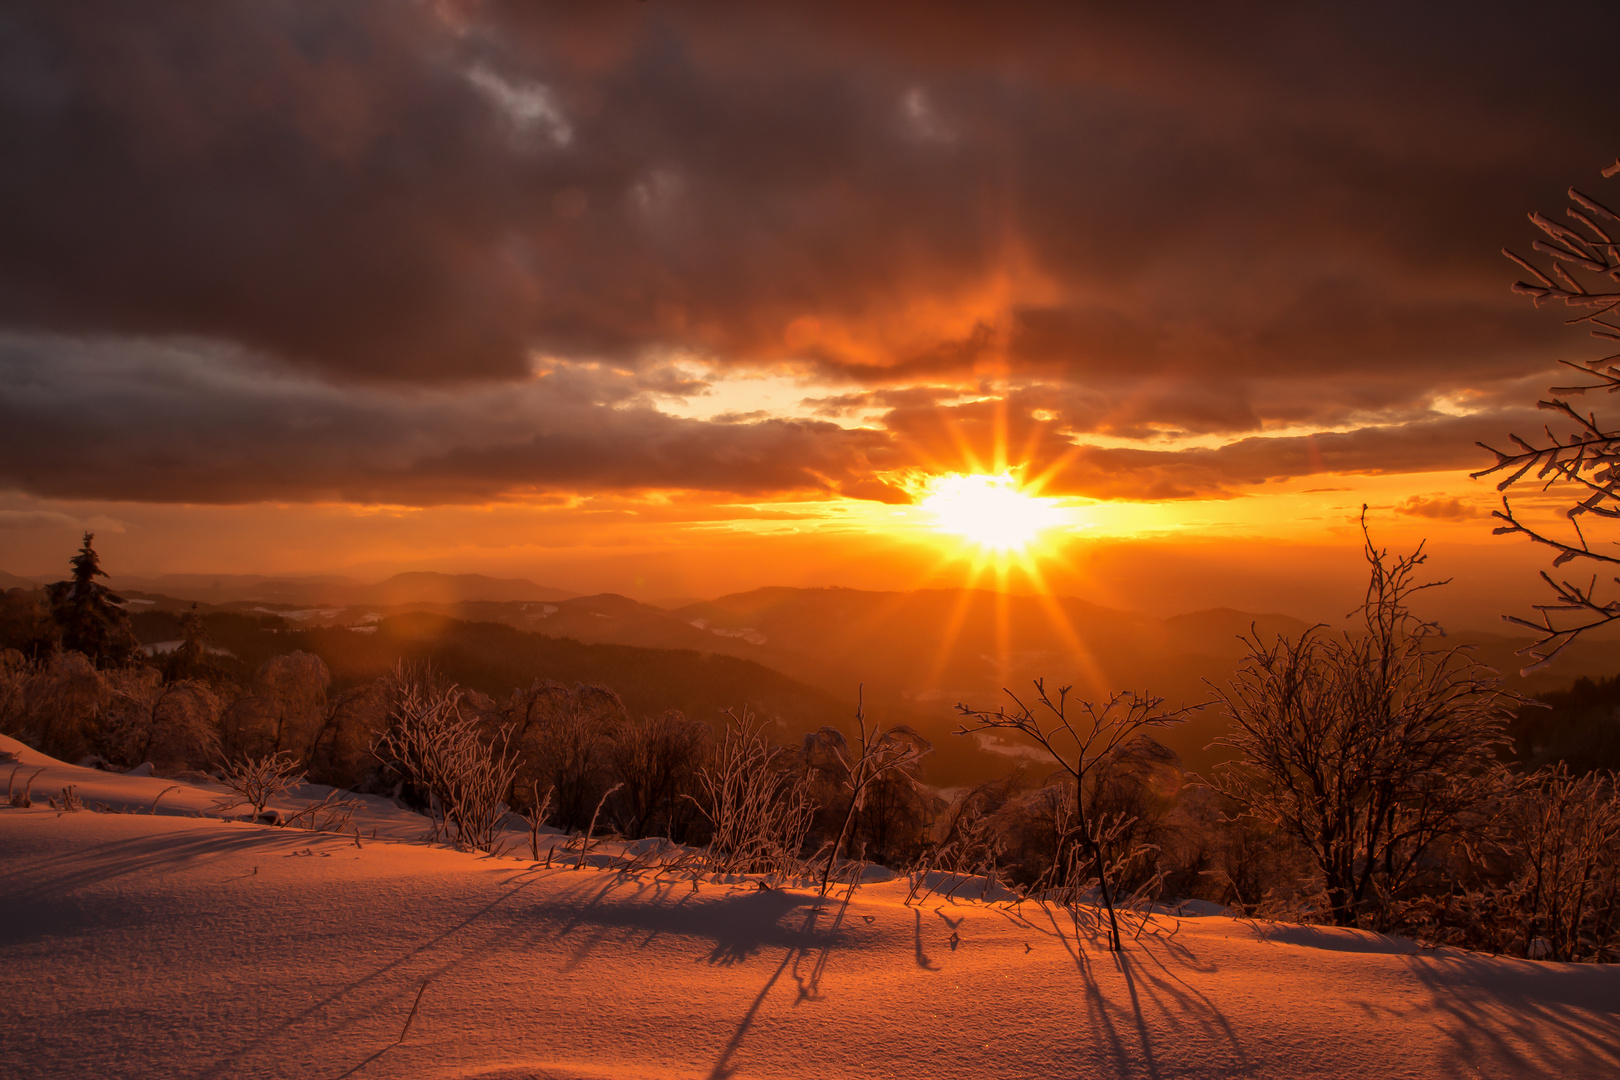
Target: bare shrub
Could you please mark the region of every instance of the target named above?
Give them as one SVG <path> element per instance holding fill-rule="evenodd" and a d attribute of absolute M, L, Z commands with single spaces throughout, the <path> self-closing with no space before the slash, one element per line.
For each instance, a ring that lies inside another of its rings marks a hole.
<path fill-rule="evenodd" d="M 348 797 L 348 793 L 333 788 L 325 796 L 303 808 L 288 815 L 283 823 L 287 827 L 300 828 L 315 832 L 340 832 L 347 829 L 353 813 L 362 804 Z"/>
<path fill-rule="evenodd" d="M 1506 706 L 1516 699 L 1498 689 L 1499 679 L 1460 648 L 1430 649 L 1437 627 L 1416 618 L 1407 607 L 1410 594 L 1432 586 L 1415 584 L 1416 569 L 1426 560 L 1421 550 L 1392 562 L 1367 536 L 1363 512 L 1364 551 L 1370 570 L 1361 634 L 1329 637 L 1315 628 L 1293 641 L 1281 637 L 1271 646 L 1250 639 L 1250 654 L 1221 696 L 1234 728 L 1217 742 L 1238 752 L 1240 759 L 1218 772 L 1211 784 L 1249 814 L 1287 832 L 1308 851 L 1320 877 L 1328 915 L 1337 925 L 1355 925 L 1362 914 L 1379 915 L 1388 900 L 1413 888 L 1438 842 L 1481 824 L 1480 812 L 1496 785 L 1497 749 L 1505 744 Z"/>
<path fill-rule="evenodd" d="M 220 754 L 217 733 L 222 704 L 208 685 L 192 679 L 163 684 L 155 668 L 125 668 L 101 672 L 105 696 L 90 741 L 91 748 L 108 761 L 128 768 L 150 761 L 157 772 L 168 776 L 183 769 L 204 766 Z"/>
<path fill-rule="evenodd" d="M 323 725 L 330 674 L 321 658 L 310 653 L 298 651 L 266 660 L 255 674 L 251 692 L 237 699 L 226 711 L 220 739 L 228 756 L 258 756 L 285 751 L 304 756 L 317 737 Z"/>
<path fill-rule="evenodd" d="M 637 839 L 656 834 L 674 839 L 685 832 L 692 805 L 689 796 L 695 793 L 696 773 L 706 757 L 711 736 L 708 726 L 673 709 L 657 716 L 634 719 L 625 716 L 612 730 L 607 744 L 607 764 L 618 785 L 619 829 L 626 837 Z"/>
<path fill-rule="evenodd" d="M 215 809 L 222 812 L 244 804 L 251 807 L 256 818 L 264 813 L 268 804 L 296 783 L 301 775 L 300 763 L 289 752 L 281 751 L 255 757 L 246 757 L 227 762 L 220 766 L 221 781 L 234 795 L 235 799 L 227 798 L 217 803 Z"/>
<path fill-rule="evenodd" d="M 536 680 L 529 688 L 515 693 L 503 713 L 512 730 L 512 742 L 523 764 L 516 773 L 514 795 L 536 787 L 555 791 L 554 812 L 559 827 L 572 831 L 586 828 L 602 794 L 610 785 L 610 759 L 614 736 L 627 720 L 626 710 L 616 694 L 605 687 L 583 683 L 570 687 L 551 681 Z"/>
<path fill-rule="evenodd" d="M 1526 956 L 1564 961 L 1613 961 L 1620 958 L 1620 798 L 1614 774 L 1593 773 L 1576 778 L 1562 764 L 1528 777 L 1504 810 L 1517 873 L 1501 895 L 1500 907 L 1510 915 L 1515 940 L 1501 942 L 1499 946 Z"/>
<path fill-rule="evenodd" d="M 88 657 L 74 651 L 64 651 L 52 655 L 49 660 L 27 672 L 21 720 L 15 731 L 18 738 L 28 745 L 61 760 L 76 761 L 90 753 L 90 736 L 104 696 L 104 685 L 95 666 Z"/>
<path fill-rule="evenodd" d="M 981 785 L 960 794 L 947 805 L 935 825 L 938 834 L 921 852 L 910 868 L 911 886 L 906 903 L 924 899 L 933 892 L 940 875 L 947 875 L 959 881 L 968 878 L 983 878 L 983 895 L 999 883 L 1006 838 L 999 816 L 1023 778 L 1020 772 Z"/>
<path fill-rule="evenodd" d="M 825 726 L 807 741 L 807 747 L 821 756 L 831 758 L 830 765 L 823 765 L 848 792 L 848 803 L 821 878 L 821 893 L 825 894 L 840 854 L 844 853 L 855 821 L 871 793 L 886 781 L 891 784 L 913 786 L 912 774 L 923 756 L 932 751 L 932 746 L 908 727 L 902 726 L 887 729 L 875 724 L 868 728 L 863 708 L 857 707 L 858 742 L 850 744 L 842 733 Z"/>
<path fill-rule="evenodd" d="M 455 842 L 479 850 L 490 850 L 498 837 L 518 763 L 510 743 L 510 728 L 503 727 L 489 739 L 480 738 L 478 721 L 461 710 L 461 692 L 454 686 L 439 691 L 419 684 L 405 686 L 392 711 L 389 726 L 376 739 L 372 752 L 387 766 L 395 769 L 441 810 L 446 823 L 454 829 Z"/>
<path fill-rule="evenodd" d="M 712 828 L 705 860 L 714 872 L 799 874 L 803 869 L 801 854 L 814 814 L 806 773 L 791 750 L 771 744 L 764 734 L 764 725 L 746 710 L 740 717 L 728 710 L 726 730 L 709 763 L 698 772 L 699 795 L 695 801 Z"/>
<path fill-rule="evenodd" d="M 1122 947 L 1115 905 L 1119 875 L 1143 856 L 1138 848 L 1121 848 L 1131 821 L 1111 813 L 1095 814 L 1090 798 L 1112 754 L 1144 728 L 1169 726 L 1184 721 L 1193 709 L 1162 711 L 1163 699 L 1133 694 L 1116 694 L 1103 703 L 1067 701 L 1068 687 L 1061 687 L 1054 698 L 1037 679 L 1034 700 L 1028 704 L 1008 691 L 1013 708 L 1001 707 L 992 712 L 958 704 L 958 711 L 965 719 L 959 734 L 988 730 L 1016 730 L 1045 751 L 1067 776 L 1067 782 L 1042 790 L 1051 816 L 1055 848 L 1052 869 L 1043 884 L 1060 894 L 1073 908 L 1090 887 L 1086 874 L 1094 881 L 1107 915 L 1109 947 L 1118 952 Z"/>

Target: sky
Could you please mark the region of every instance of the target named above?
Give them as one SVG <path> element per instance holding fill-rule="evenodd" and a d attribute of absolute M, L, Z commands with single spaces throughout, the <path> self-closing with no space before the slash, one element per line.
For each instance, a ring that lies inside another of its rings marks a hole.
<path fill-rule="evenodd" d="M 1620 13 L 1609 5 L 1411 4 L 770 3 L 239 0 L 155 5 L 10 3 L 0 14 L 0 569 L 56 574 L 88 528 L 109 567 L 129 573 L 339 573 L 366 578 L 409 569 L 486 572 L 653 599 L 782 584 L 895 587 L 968 581 L 1070 592 L 1139 607 L 1335 605 L 1356 591 L 1361 504 L 1379 541 L 1408 548 L 1425 536 L 1471 618 L 1533 601 L 1541 558 L 1520 539 L 1491 537 L 1492 482 L 1468 479 L 1513 432 L 1536 433 L 1558 360 L 1592 357 L 1594 344 L 1509 289 L 1520 273 L 1500 252 L 1531 246 L 1530 210 L 1561 214 L 1568 185 L 1620 202 L 1599 170 L 1615 159 L 1608 52 Z M 1056 523 L 1010 563 L 940 529 L 926 497 L 946 474 L 1002 474 L 1048 501 Z"/>

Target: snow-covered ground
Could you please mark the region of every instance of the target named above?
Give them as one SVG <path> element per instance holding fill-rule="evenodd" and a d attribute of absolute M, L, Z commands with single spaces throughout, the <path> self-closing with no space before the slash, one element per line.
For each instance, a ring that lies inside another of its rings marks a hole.
<path fill-rule="evenodd" d="M 426 822 L 378 798 L 357 815 L 360 838 L 192 816 L 212 807 L 219 791 L 190 783 L 150 801 L 175 781 L 78 770 L 21 748 L 25 777 L 43 764 L 32 809 L 0 809 L 0 1076 L 11 1078 L 440 1077 L 520 1078 L 855 1077 L 1586 1077 L 1620 1077 L 1620 968 L 1543 964 L 1435 950 L 1363 932 L 1254 923 L 1218 916 L 1156 919 L 1122 957 L 1105 952 L 1057 911 L 938 898 L 907 907 L 905 880 L 866 884 L 848 901 L 747 883 L 692 885 L 599 869 L 546 868 L 415 843 Z M 43 801 L 71 782 L 86 802 L 132 812 L 55 812 Z"/>

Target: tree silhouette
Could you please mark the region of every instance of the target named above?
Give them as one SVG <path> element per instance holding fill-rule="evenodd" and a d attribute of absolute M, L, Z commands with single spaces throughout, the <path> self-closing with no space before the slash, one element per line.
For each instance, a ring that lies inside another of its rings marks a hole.
<path fill-rule="evenodd" d="M 1496 456 L 1495 464 L 1471 475 L 1477 477 L 1508 471 L 1496 488 L 1504 493 L 1502 508 L 1492 515 L 1500 521 L 1496 534 L 1519 534 L 1555 550 L 1553 569 L 1578 560 L 1620 566 L 1620 549 L 1594 548 L 1591 527 L 1612 525 L 1620 516 L 1620 429 L 1576 410 L 1563 396 L 1539 400 L 1537 407 L 1560 416 L 1573 427 L 1561 433 L 1545 426 L 1545 439 L 1509 435 L 1515 448 L 1508 452 L 1478 443 Z M 1513 292 L 1531 297 L 1537 308 L 1550 301 L 1585 312 L 1567 320 L 1568 325 L 1586 325 L 1593 337 L 1605 342 L 1620 342 L 1620 243 L 1610 235 L 1620 229 L 1620 215 L 1572 186 L 1567 193 L 1574 206 L 1565 210 L 1573 229 L 1533 212 L 1529 218 L 1547 237 L 1532 244 L 1532 251 L 1550 258 L 1545 271 L 1506 248 L 1502 252 L 1534 278 L 1514 283 Z M 1538 640 L 1521 652 L 1532 659 L 1524 674 L 1544 666 L 1581 633 L 1620 619 L 1620 599 L 1602 599 L 1596 573 L 1587 584 L 1558 579 L 1543 571 L 1541 575 L 1555 595 L 1552 603 L 1537 605 L 1538 621 L 1508 615 L 1503 618 L 1537 632 Z M 1505 491 L 1521 482 L 1560 494 L 1568 531 L 1559 531 L 1525 518 L 1509 501 Z M 1551 388 L 1551 395 L 1576 395 L 1591 390 L 1620 391 L 1620 352 L 1579 364 L 1560 360 L 1588 380 L 1581 384 Z M 1619 160 L 1601 171 L 1605 180 L 1620 174 Z"/>
<path fill-rule="evenodd" d="M 72 578 L 47 586 L 52 618 L 61 631 L 61 643 L 64 648 L 83 653 L 99 667 L 116 666 L 132 659 L 139 647 L 122 606 L 124 600 L 94 578 L 108 576 L 100 567 L 98 554 L 93 549 L 93 533 L 85 532 L 80 552 L 71 559 Z"/>

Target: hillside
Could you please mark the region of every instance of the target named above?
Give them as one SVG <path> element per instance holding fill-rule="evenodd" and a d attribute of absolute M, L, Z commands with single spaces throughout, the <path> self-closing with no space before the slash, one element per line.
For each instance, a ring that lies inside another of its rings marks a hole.
<path fill-rule="evenodd" d="M 1083 908 L 1078 925 L 1061 909 L 940 897 L 909 905 L 907 879 L 879 880 L 822 901 L 807 887 L 761 888 L 753 878 L 690 881 L 624 871 L 623 848 L 600 849 L 585 869 L 468 854 L 422 843 L 427 821 L 376 798 L 365 802 L 360 836 L 321 834 L 209 817 L 218 788 L 75 769 L 0 739 L 40 775 L 35 796 L 71 783 L 110 813 L 0 808 L 0 1068 L 10 1080 L 400 1077 L 607 1080 L 747 1077 L 1005 1080 L 1061 1076 L 1297 1080 L 1557 1077 L 1596 1080 L 1620 1073 L 1620 968 L 1491 958 L 1358 931 L 1159 913 L 1121 955 L 1103 952 Z M 308 788 L 276 803 L 286 813 L 323 794 Z"/>
<path fill-rule="evenodd" d="M 388 647 L 419 658 L 434 652 L 422 640 L 390 631 L 365 643 L 366 631 L 392 619 L 434 615 L 439 637 L 456 623 L 498 624 L 534 638 L 499 637 L 494 660 L 446 641 L 447 657 L 465 684 L 497 694 L 540 677 L 606 682 L 647 712 L 670 708 L 712 710 L 746 701 L 807 723 L 849 722 L 859 692 L 873 717 L 917 727 L 938 747 L 934 768 L 951 783 L 967 782 L 1007 767 L 1007 760 L 953 738 L 957 702 L 988 708 L 1005 701 L 1002 688 L 1027 689 L 1036 677 L 1093 699 L 1121 689 L 1164 696 L 1171 707 L 1209 701 L 1245 655 L 1244 636 L 1298 635 L 1308 627 L 1297 619 L 1219 608 L 1162 618 L 1110 609 L 1075 598 L 1016 596 L 981 590 L 870 591 L 847 589 L 767 588 L 691 604 L 670 611 L 613 594 L 540 600 L 483 599 L 448 602 L 294 604 L 240 599 L 204 606 L 213 642 L 238 657 L 248 672 L 272 654 L 298 648 L 367 658 L 353 670 L 378 668 Z M 1474 647 L 1480 660 L 1504 673 L 1506 687 L 1529 696 L 1561 690 L 1580 677 L 1609 678 L 1620 672 L 1614 634 L 1591 634 L 1577 641 L 1549 668 L 1520 678 L 1524 639 L 1476 632 L 1445 639 Z M 143 643 L 170 642 L 178 636 L 177 614 L 191 603 L 169 594 L 126 591 Z M 1217 710 L 1207 709 L 1161 736 L 1194 772 L 1208 768 L 1216 758 L 1208 746 L 1225 726 Z M 711 657 L 698 665 L 667 656 L 610 651 L 620 647 Z M 694 683 L 699 674 L 721 680 L 706 693 Z M 478 579 L 469 589 L 502 586 L 496 579 Z M 756 668 L 781 676 L 774 683 Z M 598 654 L 578 645 L 608 647 Z"/>

